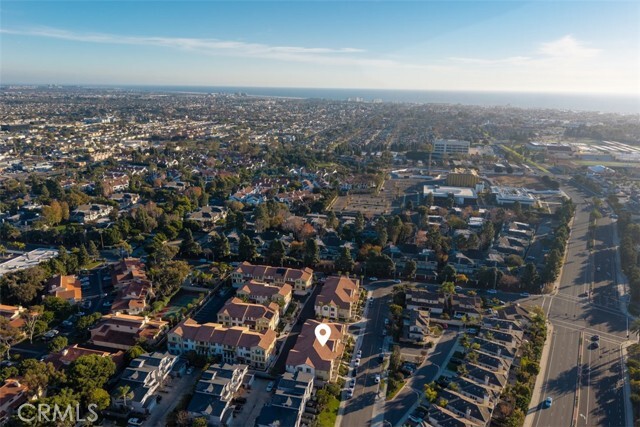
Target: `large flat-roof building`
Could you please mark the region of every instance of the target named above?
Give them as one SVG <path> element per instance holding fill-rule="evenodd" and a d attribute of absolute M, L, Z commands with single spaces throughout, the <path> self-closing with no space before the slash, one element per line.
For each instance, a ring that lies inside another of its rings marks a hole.
<path fill-rule="evenodd" d="M 452 140 L 435 140 L 433 146 L 433 154 L 440 157 L 444 155 L 461 154 L 468 155 L 470 147 L 470 141 Z"/>
<path fill-rule="evenodd" d="M 476 191 L 472 188 L 429 185 L 425 185 L 423 188 L 424 197 L 430 194 L 433 194 L 434 199 L 444 199 L 453 198 L 455 203 L 459 205 L 472 204 L 476 202 L 478 197 Z"/>
<path fill-rule="evenodd" d="M 535 206 L 538 199 L 525 189 L 523 188 L 500 186 L 491 186 L 491 193 L 495 196 L 497 205 L 508 205 L 517 202 L 524 206 Z"/>
<path fill-rule="evenodd" d="M 44 249 L 36 249 L 4 262 L 0 264 L 0 277 L 11 272 L 15 272 L 36 266 L 41 263 L 50 260 L 58 255 L 58 250 Z"/>

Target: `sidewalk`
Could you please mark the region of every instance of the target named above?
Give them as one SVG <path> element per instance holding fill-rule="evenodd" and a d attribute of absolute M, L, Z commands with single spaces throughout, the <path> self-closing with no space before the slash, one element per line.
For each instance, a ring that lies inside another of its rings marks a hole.
<path fill-rule="evenodd" d="M 540 362 L 540 369 L 536 379 L 530 403 L 523 426 L 524 427 L 532 427 L 536 412 L 539 407 L 541 400 L 542 388 L 544 381 L 549 355 L 550 344 L 553 339 L 554 328 L 552 324 L 547 321 L 547 335 L 543 349 Z"/>

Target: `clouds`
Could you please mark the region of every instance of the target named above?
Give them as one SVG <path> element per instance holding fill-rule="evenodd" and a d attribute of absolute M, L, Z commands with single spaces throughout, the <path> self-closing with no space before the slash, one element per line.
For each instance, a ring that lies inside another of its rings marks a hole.
<path fill-rule="evenodd" d="M 549 42 L 543 43 L 538 50 L 540 54 L 552 57 L 558 57 L 566 59 L 583 59 L 592 58 L 598 55 L 602 51 L 598 49 L 586 47 L 584 43 L 577 40 L 571 35 L 567 35 L 559 39 Z"/>
<path fill-rule="evenodd" d="M 330 48 L 324 47 L 284 46 L 275 46 L 259 43 L 203 38 L 164 37 L 150 36 L 130 36 L 102 33 L 82 33 L 47 27 L 42 27 L 19 30 L 11 29 L 0 29 L 0 33 L 24 36 L 40 37 L 86 43 L 113 44 L 164 47 L 213 56 L 218 55 L 283 61 L 337 65 L 382 66 L 392 66 L 396 63 L 390 60 L 378 59 L 362 56 L 367 52 L 363 49 L 350 47 Z"/>

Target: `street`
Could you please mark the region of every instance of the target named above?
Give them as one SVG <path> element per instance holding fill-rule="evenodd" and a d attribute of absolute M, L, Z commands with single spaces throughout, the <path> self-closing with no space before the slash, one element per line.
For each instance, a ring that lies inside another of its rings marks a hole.
<path fill-rule="evenodd" d="M 625 317 L 619 310 L 618 296 L 615 282 L 617 273 L 614 260 L 615 254 L 613 238 L 615 224 L 608 218 L 599 219 L 596 234 L 596 244 L 592 254 L 587 248 L 589 215 L 594 206 L 584 202 L 586 195 L 573 189 L 564 189 L 576 204 L 576 212 L 557 295 L 538 296 L 531 299 L 542 306 L 554 328 L 548 361 L 541 373 L 544 379 L 539 401 L 532 401 L 529 412 L 535 412 L 533 426 L 571 425 L 582 426 L 626 426 L 621 361 L 621 345 L 627 338 L 627 323 Z M 542 401 L 548 396 L 553 397 L 553 405 L 549 408 L 542 408 Z M 594 334 L 600 336 L 599 343 L 596 349 Z M 592 287 L 592 297 L 587 296 Z"/>

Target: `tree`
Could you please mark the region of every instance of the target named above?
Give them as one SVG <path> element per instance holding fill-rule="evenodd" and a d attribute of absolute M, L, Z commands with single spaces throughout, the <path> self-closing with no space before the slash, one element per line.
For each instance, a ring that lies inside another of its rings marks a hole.
<path fill-rule="evenodd" d="M 629 329 L 631 332 L 636 333 L 640 338 L 640 318 L 634 320 L 629 327 Z"/>
<path fill-rule="evenodd" d="M 435 383 L 432 382 L 428 384 L 425 384 L 424 389 L 425 398 L 431 403 L 435 402 L 438 396 L 437 389 Z"/>
<path fill-rule="evenodd" d="M 425 206 L 430 207 L 434 205 L 434 196 L 432 192 L 430 192 L 427 196 L 425 200 Z"/>
<path fill-rule="evenodd" d="M 524 261 L 523 260 L 520 256 L 513 254 L 509 255 L 505 258 L 505 260 L 506 264 L 511 267 L 518 267 L 524 265 Z"/>
<path fill-rule="evenodd" d="M 70 381 L 74 384 L 76 388 L 82 395 L 87 396 L 92 389 L 101 388 L 115 372 L 115 363 L 109 358 L 96 355 L 83 355 L 74 361 L 68 369 L 68 376 Z"/>
<path fill-rule="evenodd" d="M 93 261 L 100 257 L 100 254 L 96 245 L 93 241 L 90 241 L 88 247 L 88 252 Z"/>
<path fill-rule="evenodd" d="M 339 271 L 346 273 L 352 272 L 355 266 L 355 263 L 352 257 L 349 247 L 343 246 L 341 249 L 340 255 L 338 257 L 335 261 L 335 268 Z"/>
<path fill-rule="evenodd" d="M 242 234 L 240 237 L 238 252 L 238 254 L 240 261 L 247 261 L 251 262 L 258 256 L 256 246 L 252 240 L 246 235 Z"/>
<path fill-rule="evenodd" d="M 310 238 L 306 240 L 303 262 L 307 266 L 314 266 L 319 263 L 320 259 L 319 254 L 319 248 L 317 243 L 314 238 Z"/>
<path fill-rule="evenodd" d="M 22 333 L 19 329 L 12 325 L 10 323 L 8 319 L 0 316 L 0 359 L 5 353 L 8 360 L 11 348 L 16 342 L 20 337 Z"/>
<path fill-rule="evenodd" d="M 62 350 L 68 345 L 68 341 L 67 337 L 61 336 L 57 336 L 49 343 L 48 347 L 49 351 L 53 353 L 58 352 Z"/>
<path fill-rule="evenodd" d="M 87 400 L 88 403 L 97 405 L 97 409 L 101 411 L 107 409 L 111 403 L 111 399 L 109 393 L 105 390 L 101 388 L 97 388 L 90 391 Z"/>
<path fill-rule="evenodd" d="M 91 262 L 91 258 L 89 254 L 85 245 L 81 245 L 79 249 L 77 254 L 77 258 L 79 266 L 83 266 L 87 265 Z"/>
<path fill-rule="evenodd" d="M 267 256 L 268 260 L 271 265 L 275 265 L 277 266 L 282 265 L 284 258 L 286 254 L 286 248 L 283 242 L 279 239 L 275 239 L 270 242 Z"/>
<path fill-rule="evenodd" d="M 538 284 L 540 278 L 535 265 L 533 263 L 529 263 L 525 265 L 525 266 L 521 274 L 520 280 L 526 289 L 533 290 Z"/>
<path fill-rule="evenodd" d="M 119 399 L 123 400 L 123 406 L 126 410 L 127 406 L 127 399 L 132 399 L 134 395 L 132 391 L 131 390 L 130 386 L 125 384 L 126 385 L 119 386 L 116 391 L 116 395 Z"/>
<path fill-rule="evenodd" d="M 33 343 L 33 337 L 38 327 L 38 321 L 40 317 L 44 310 L 42 306 L 36 305 L 38 306 L 33 306 L 28 310 L 22 313 L 21 317 L 22 317 L 24 323 L 22 328 L 29 338 L 30 342 Z"/>
<path fill-rule="evenodd" d="M 207 427 L 208 425 L 206 418 L 202 417 L 198 417 L 193 420 L 192 426 L 195 427 Z"/>
<path fill-rule="evenodd" d="M 446 264 L 442 271 L 442 277 L 445 282 L 447 282 L 455 280 L 456 272 L 455 268 L 450 264 Z"/>
<path fill-rule="evenodd" d="M 147 352 L 140 345 L 136 344 L 127 350 L 126 354 L 126 358 L 130 361 L 140 356 Z"/>
<path fill-rule="evenodd" d="M 389 256 L 385 254 L 377 255 L 367 257 L 366 265 L 367 273 L 373 276 L 386 277 L 392 277 L 395 273 L 395 264 Z"/>
<path fill-rule="evenodd" d="M 47 388 L 51 385 L 61 384 L 65 380 L 65 376 L 62 371 L 58 371 L 52 363 L 41 362 L 34 359 L 26 359 L 21 363 L 20 368 L 24 382 L 29 388 L 30 393 L 35 396 L 41 397 L 45 392 Z"/>
<path fill-rule="evenodd" d="M 199 243 L 194 240 L 193 235 L 190 229 L 187 228 L 184 230 L 185 236 L 181 243 L 179 251 L 182 256 L 196 258 L 202 253 L 202 249 Z"/>
<path fill-rule="evenodd" d="M 149 276 L 156 287 L 155 289 L 160 296 L 169 296 L 180 288 L 191 270 L 188 263 L 182 261 L 167 261 L 153 267 L 149 271 Z"/>
<path fill-rule="evenodd" d="M 414 260 L 410 260 L 405 263 L 403 274 L 405 278 L 411 279 L 414 277 L 417 271 L 417 264 Z"/>

